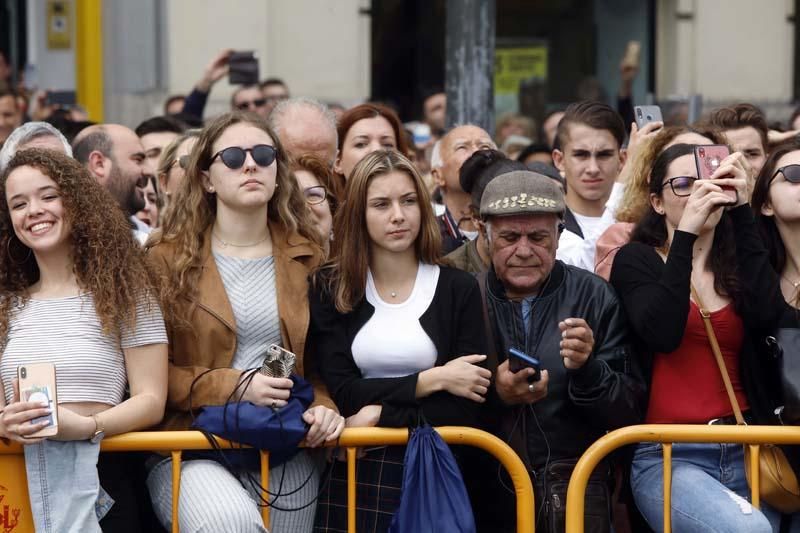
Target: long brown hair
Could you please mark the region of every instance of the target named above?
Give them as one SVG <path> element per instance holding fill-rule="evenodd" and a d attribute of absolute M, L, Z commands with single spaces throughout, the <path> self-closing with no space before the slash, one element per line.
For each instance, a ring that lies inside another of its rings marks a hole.
<path fill-rule="evenodd" d="M 337 310 L 342 313 L 349 313 L 364 296 L 370 257 L 371 241 L 366 224 L 367 195 L 369 186 L 373 179 L 394 172 L 403 172 L 412 179 L 416 190 L 420 212 L 420 230 L 414 244 L 417 260 L 429 264 L 439 264 L 441 255 L 441 238 L 427 189 L 419 173 L 411 162 L 402 154 L 393 150 L 380 150 L 365 156 L 354 168 L 345 191 L 344 208 L 338 211 L 334 220 L 334 238 L 332 246 L 330 263 L 324 267 L 324 276 L 328 280 L 329 288 L 334 297 Z"/>
<path fill-rule="evenodd" d="M 762 208 L 770 203 L 770 186 L 775 176 L 778 161 L 785 155 L 800 150 L 800 142 L 794 139 L 774 148 L 765 162 L 756 180 L 751 200 L 751 204 L 759 231 L 768 250 L 770 263 L 780 276 L 786 267 L 787 257 L 786 248 L 776 224 L 774 216 L 767 216 L 762 213 Z M 800 292 L 794 303 L 795 307 L 800 307 Z"/>
<path fill-rule="evenodd" d="M 268 204 L 268 215 L 270 222 L 281 226 L 288 234 L 297 233 L 319 246 L 319 237 L 313 226 L 303 197 L 295 180 L 289 173 L 287 157 L 277 136 L 264 120 L 255 115 L 241 112 L 231 112 L 214 119 L 202 132 L 192 151 L 185 177 L 175 194 L 160 230 L 147 243 L 148 249 L 162 242 L 175 244 L 176 252 L 169 273 L 169 279 L 163 289 L 164 304 L 170 313 L 178 319 L 187 319 L 191 310 L 180 304 L 195 293 L 197 282 L 201 274 L 203 259 L 201 255 L 206 232 L 212 225 L 216 217 L 216 194 L 207 192 L 203 185 L 203 173 L 210 163 L 214 143 L 231 126 L 241 123 L 249 124 L 262 130 L 270 136 L 276 149 L 277 174 L 276 179 L 277 188 Z"/>
<path fill-rule="evenodd" d="M 136 305 L 143 298 L 157 302 L 159 277 L 147 260 L 142 249 L 133 237 L 130 223 L 108 191 L 103 187 L 74 159 L 55 151 L 31 148 L 21 151 L 11 160 L 0 180 L 3 196 L 0 207 L 0 291 L 4 296 L 0 301 L 0 344 L 4 344 L 8 331 L 10 313 L 16 305 L 24 304 L 29 298 L 28 288 L 40 279 L 40 271 L 34 255 L 29 248 L 18 239 L 13 228 L 6 196 L 7 179 L 13 171 L 24 166 L 36 168 L 56 183 L 65 212 L 64 222 L 69 225 L 70 259 L 79 287 L 92 295 L 96 312 L 104 333 L 118 336 L 123 326 L 135 327 Z"/>

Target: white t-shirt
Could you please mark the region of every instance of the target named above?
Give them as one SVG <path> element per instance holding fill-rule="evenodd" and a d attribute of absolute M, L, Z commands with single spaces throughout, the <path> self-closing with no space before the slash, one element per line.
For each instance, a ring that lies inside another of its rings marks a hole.
<path fill-rule="evenodd" d="M 367 272 L 366 299 L 375 309 L 374 314 L 355 336 L 351 348 L 354 360 L 365 378 L 401 377 L 432 368 L 436 363 L 438 354 L 434 343 L 421 326 L 419 319 L 431 305 L 438 281 L 440 270 L 438 266 L 420 263 L 412 292 L 406 301 L 398 304 L 391 304 L 381 299 L 377 292 L 371 272 Z"/>
<path fill-rule="evenodd" d="M 609 227 L 616 222 L 615 214 L 624 192 L 625 184 L 615 182 L 603 213 L 600 217 L 592 217 L 581 215 L 573 211 L 574 216 L 583 234 L 583 238 L 568 230 L 563 231 L 558 243 L 557 258 L 566 264 L 576 266 L 594 272 L 595 268 L 596 245 L 599 238 Z"/>

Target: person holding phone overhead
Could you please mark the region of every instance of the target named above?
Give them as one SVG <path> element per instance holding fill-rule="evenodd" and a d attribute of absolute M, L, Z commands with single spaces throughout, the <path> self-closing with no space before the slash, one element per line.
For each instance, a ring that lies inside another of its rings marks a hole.
<path fill-rule="evenodd" d="M 167 337 L 158 301 L 158 276 L 131 235 L 129 223 L 109 193 L 74 159 L 50 150 L 31 149 L 21 151 L 10 161 L 0 181 L 4 198 L 0 205 L 0 293 L 0 376 L 4 393 L 0 399 L 0 437 L 24 444 L 29 494 L 37 531 L 67 531 L 98 532 L 102 530 L 127 531 L 134 526 L 128 523 L 109 525 L 99 523 L 113 505 L 100 484 L 97 472 L 99 444 L 103 437 L 151 427 L 162 419 L 167 393 Z M 30 400 L 52 386 L 56 381 L 58 405 L 51 410 Z M 57 433 L 46 439 L 32 437 L 51 425 L 57 417 Z M 125 400 L 127 386 L 131 395 Z M 19 388 L 17 376 L 24 382 Z"/>
<path fill-rule="evenodd" d="M 726 369 L 734 395 L 748 423 L 773 423 L 771 391 L 776 379 L 769 366 L 757 357 L 752 332 L 770 330 L 780 317 L 780 287 L 756 228 L 753 214 L 747 202 L 747 169 L 743 154 L 737 152 L 724 157 L 716 147 L 676 144 L 663 151 L 655 160 L 650 171 L 650 203 L 645 215 L 634 228 L 630 243 L 620 249 L 612 267 L 611 282 L 619 294 L 638 344 L 638 353 L 649 380 L 646 423 L 711 424 L 736 424 L 732 401 L 723 382 L 722 365 Z M 760 511 L 751 506 L 741 444 L 675 444 L 672 453 L 672 522 L 674 530 L 685 532 L 776 532 L 780 516 L 762 500 Z M 660 530 L 663 523 L 662 445 L 644 442 L 635 449 L 630 482 L 637 506 L 651 527 Z M 719 344 L 719 358 L 710 341 L 711 331 Z M 718 159 L 715 171 L 706 174 L 703 168 Z M 736 197 L 725 189 L 735 189 Z M 704 322 L 710 320 L 710 332 Z"/>
<path fill-rule="evenodd" d="M 318 363 L 323 377 L 349 427 L 411 427 L 424 421 L 432 425 L 483 426 L 482 407 L 490 382 L 491 372 L 485 368 L 485 345 L 480 296 L 477 284 L 471 274 L 439 265 L 439 233 L 427 190 L 418 172 L 406 157 L 393 150 L 379 150 L 364 156 L 352 169 L 344 202 L 347 207 L 336 215 L 331 261 L 317 273 L 310 292 L 311 320 L 308 337 L 308 350 Z M 405 449 L 399 445 L 368 450 L 357 466 L 357 531 L 386 531 L 399 504 Z M 345 463 L 336 463 L 329 485 L 321 495 L 314 531 L 345 531 L 347 522 Z"/>
<path fill-rule="evenodd" d="M 162 233 L 147 244 L 164 277 L 163 292 L 170 343 L 168 408 L 162 428 L 168 430 L 188 430 L 192 421 L 190 409 L 244 400 L 260 406 L 280 408 L 291 398 L 292 380 L 258 374 L 270 344 L 278 344 L 296 355 L 296 372 L 314 384 L 315 403 L 302 415 L 309 428 L 305 446 L 316 447 L 336 439 L 344 428 L 344 420 L 337 412 L 324 385 L 315 378 L 313 359 L 304 356 L 309 317 L 307 294 L 309 272 L 319 264 L 322 253 L 319 236 L 312 223 L 306 201 L 289 169 L 286 155 L 275 133 L 257 115 L 235 112 L 219 116 L 205 128 L 198 139 L 171 208 L 162 224 Z M 215 460 L 198 458 L 182 461 L 179 510 L 180 531 L 188 532 L 210 531 L 265 532 L 259 509 L 260 490 L 245 478 L 259 479 L 259 464 L 248 465 L 239 478 Z M 270 467 L 270 490 L 281 495 L 270 498 L 272 531 L 311 531 L 319 477 L 309 450 L 301 450 L 286 462 Z M 165 527 L 171 527 L 172 486 L 171 459 L 161 458 L 151 465 L 147 482 L 156 515 Z"/>

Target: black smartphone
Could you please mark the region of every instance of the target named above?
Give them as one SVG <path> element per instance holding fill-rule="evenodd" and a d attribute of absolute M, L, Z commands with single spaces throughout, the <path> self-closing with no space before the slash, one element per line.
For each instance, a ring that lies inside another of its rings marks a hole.
<path fill-rule="evenodd" d="M 66 90 L 62 91 L 48 91 L 46 97 L 46 105 L 58 105 L 64 107 L 74 106 L 76 103 L 76 92 L 72 90 Z"/>
<path fill-rule="evenodd" d="M 259 81 L 259 68 L 257 59 L 254 51 L 240 51 L 231 53 L 228 59 L 229 71 L 229 83 L 235 85 L 256 85 Z"/>
<path fill-rule="evenodd" d="M 509 368 L 511 372 L 516 373 L 525 368 L 533 368 L 536 372 L 532 377 L 531 381 L 539 381 L 541 377 L 540 366 L 540 362 L 538 358 L 529 355 L 515 348 L 511 348 L 508 350 Z"/>

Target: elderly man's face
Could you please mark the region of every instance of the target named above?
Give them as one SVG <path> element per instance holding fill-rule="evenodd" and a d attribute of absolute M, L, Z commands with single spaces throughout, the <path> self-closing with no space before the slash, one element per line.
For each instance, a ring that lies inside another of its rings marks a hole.
<path fill-rule="evenodd" d="M 553 269 L 558 242 L 558 217 L 554 214 L 525 214 L 490 218 L 488 225 L 489 248 L 493 265 L 498 279 L 503 283 L 508 297 L 519 298 L 536 294 L 544 281 Z"/>
<path fill-rule="evenodd" d="M 459 182 L 459 172 L 464 161 L 477 151 L 484 149 L 495 149 L 496 145 L 489 135 L 481 128 L 470 125 L 464 125 L 451 130 L 441 141 L 442 168 L 436 170 L 436 180 L 438 185 L 448 191 L 463 192 Z"/>

